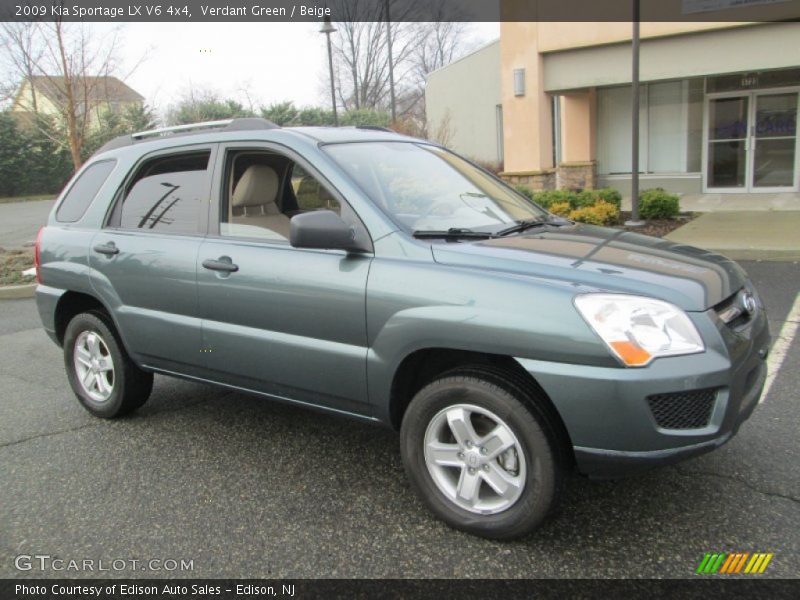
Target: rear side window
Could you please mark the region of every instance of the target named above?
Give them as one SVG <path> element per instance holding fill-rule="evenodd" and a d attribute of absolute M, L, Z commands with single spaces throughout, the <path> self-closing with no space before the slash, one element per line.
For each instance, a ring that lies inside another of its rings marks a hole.
<path fill-rule="evenodd" d="M 210 151 L 203 151 L 157 158 L 143 164 L 126 188 L 119 217 L 119 227 L 123 229 L 136 229 L 159 232 L 189 234 L 198 233 L 199 225 L 199 211 L 208 199 L 209 185 L 208 168 Z"/>
<path fill-rule="evenodd" d="M 76 222 L 81 219 L 103 185 L 116 164 L 115 159 L 96 162 L 88 166 L 71 186 L 56 212 L 56 220 L 60 222 Z"/>

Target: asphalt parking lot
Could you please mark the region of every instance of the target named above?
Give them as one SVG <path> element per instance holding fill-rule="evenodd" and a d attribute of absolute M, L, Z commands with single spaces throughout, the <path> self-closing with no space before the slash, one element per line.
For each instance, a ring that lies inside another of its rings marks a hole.
<path fill-rule="evenodd" d="M 33 244 L 38 230 L 47 220 L 48 215 L 53 206 L 55 200 L 44 200 L 40 201 L 34 201 L 0 204 L 0 246 L 8 248 L 14 248 Z"/>
<path fill-rule="evenodd" d="M 561 511 L 533 536 L 511 543 L 493 543 L 453 531 L 434 519 L 412 493 L 402 470 L 397 434 L 383 429 L 183 381 L 158 376 L 150 402 L 132 417 L 112 422 L 92 418 L 76 402 L 66 382 L 60 350 L 43 334 L 32 299 L 0 302 L 0 498 L 0 577 L 57 576 L 65 573 L 15 570 L 14 556 L 44 554 L 69 560 L 192 560 L 193 572 L 138 571 L 70 572 L 68 576 L 325 577 L 690 577 L 706 551 L 774 552 L 766 577 L 800 577 L 800 448 L 797 442 L 797 400 L 800 389 L 800 341 L 795 339 L 765 401 L 730 443 L 713 453 L 629 480 L 595 483 L 576 476 L 570 480 Z M 769 308 L 773 335 L 780 330 L 800 288 L 800 263 L 745 263 Z"/>

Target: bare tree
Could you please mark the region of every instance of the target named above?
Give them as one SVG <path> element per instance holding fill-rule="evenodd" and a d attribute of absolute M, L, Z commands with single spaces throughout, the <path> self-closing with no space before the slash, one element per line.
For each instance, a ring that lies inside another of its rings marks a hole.
<path fill-rule="evenodd" d="M 432 72 L 449 64 L 475 47 L 477 41 L 469 39 L 469 26 L 464 21 L 465 14 L 458 4 L 445 0 L 427 0 L 425 17 L 431 21 L 418 24 L 420 30 L 411 59 L 412 64 L 411 85 L 406 98 L 407 106 L 405 110 L 419 123 L 423 124 L 423 128 L 427 128 L 425 112 L 424 93 L 427 77 Z"/>
<path fill-rule="evenodd" d="M 43 48 L 37 41 L 37 24 L 32 22 L 4 22 L 0 31 L 0 48 L 2 52 L 3 67 L 4 71 L 12 76 L 11 80 L 5 81 L 1 92 L 4 100 L 11 100 L 18 88 L 18 79 L 25 79 L 30 80 L 36 73 L 36 68 L 42 57 Z M 32 89 L 31 96 L 32 107 L 34 112 L 38 111 L 36 92 Z"/>
<path fill-rule="evenodd" d="M 414 73 L 418 82 L 422 82 L 429 73 L 447 65 L 471 48 L 471 44 L 467 40 L 468 29 L 467 24 L 460 22 L 444 22 L 443 21 L 419 24 L 422 28 L 420 36 L 420 43 L 416 45 L 412 58 Z"/>
<path fill-rule="evenodd" d="M 387 109 L 389 93 L 389 57 L 385 2 L 373 0 L 340 0 L 341 8 L 336 12 L 343 20 L 335 24 L 337 31 L 332 38 L 335 66 L 336 91 L 339 103 L 347 110 L 367 108 L 372 109 Z M 413 23 L 406 22 L 418 6 L 414 0 L 391 0 L 392 65 L 395 70 L 395 81 L 401 81 L 408 75 L 410 68 L 409 59 L 415 46 L 418 27 Z"/>
<path fill-rule="evenodd" d="M 41 89 L 46 87 L 48 99 L 57 110 L 63 137 L 54 141 L 68 145 L 75 169 L 82 165 L 82 150 L 98 108 L 106 103 L 109 96 L 108 77 L 120 73 L 117 62 L 118 42 L 117 30 L 105 36 L 98 36 L 83 23 L 66 23 L 56 21 L 20 24 L 4 23 L 0 32 L 0 46 L 4 49 L 7 61 L 18 80 L 27 81 L 32 94 L 30 110 L 37 117 L 42 115 Z"/>
<path fill-rule="evenodd" d="M 338 0 L 343 3 L 336 12 L 342 20 L 335 24 L 337 31 L 333 37 L 336 93 L 339 105 L 348 110 L 365 108 L 387 110 L 389 105 L 389 52 L 385 10 L 388 3 L 391 17 L 392 63 L 396 85 L 396 108 L 400 120 L 416 122 L 418 131 L 424 130 L 424 92 L 426 76 L 432 71 L 448 64 L 474 45 L 467 38 L 469 31 L 466 24 L 458 21 L 459 15 L 452 11 L 459 9 L 451 2 L 435 0 Z M 421 16 L 431 21 L 416 22 Z"/>
<path fill-rule="evenodd" d="M 476 44 L 468 38 L 469 29 L 466 23 L 450 21 L 437 21 L 414 24 L 417 29 L 413 51 L 409 59 L 409 74 L 400 96 L 401 111 L 406 117 L 415 121 L 424 129 L 426 120 L 424 99 L 427 76 L 432 72 L 449 64 L 471 49 Z"/>
<path fill-rule="evenodd" d="M 445 112 L 439 123 L 432 124 L 428 123 L 427 130 L 427 138 L 447 147 L 451 142 L 456 132 L 455 127 L 452 123 L 451 113 L 449 109 L 445 111 Z"/>

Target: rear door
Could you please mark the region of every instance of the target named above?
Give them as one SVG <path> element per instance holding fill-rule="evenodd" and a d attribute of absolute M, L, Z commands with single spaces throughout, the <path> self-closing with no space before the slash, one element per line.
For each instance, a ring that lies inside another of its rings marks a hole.
<path fill-rule="evenodd" d="M 198 313 L 197 282 L 197 253 L 206 230 L 210 187 L 216 151 L 216 145 L 196 145 L 148 155 L 135 167 L 118 193 L 106 226 L 95 235 L 90 249 L 93 285 L 102 299 L 113 312 L 128 348 L 146 365 L 183 374 L 202 375 L 201 324 Z"/>
<path fill-rule="evenodd" d="M 213 379 L 279 397 L 363 415 L 369 414 L 366 387 L 366 365 L 367 343 L 365 311 L 366 282 L 372 255 L 357 255 L 335 250 L 294 249 L 287 240 L 291 215 L 312 210 L 327 209 L 339 212 L 365 236 L 369 234 L 340 195 L 300 157 L 266 145 L 231 145 L 220 149 L 208 237 L 202 242 L 198 259 L 198 286 L 200 313 L 202 317 L 204 354 Z"/>

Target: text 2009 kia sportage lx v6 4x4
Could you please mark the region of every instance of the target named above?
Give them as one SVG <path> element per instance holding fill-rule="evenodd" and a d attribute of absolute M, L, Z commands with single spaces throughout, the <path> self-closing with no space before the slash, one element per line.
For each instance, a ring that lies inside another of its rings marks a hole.
<path fill-rule="evenodd" d="M 556 505 L 565 473 L 572 468 L 592 477 L 613 477 L 708 451 L 726 442 L 752 412 L 763 387 L 769 336 L 765 311 L 745 272 L 734 262 L 710 252 L 628 232 L 578 224 L 551 215 L 475 165 L 437 145 L 371 128 L 280 128 L 259 119 L 195 125 L 191 130 L 151 131 L 114 140 L 92 157 L 64 190 L 37 242 L 38 306 L 46 331 L 63 349 L 69 382 L 82 405 L 98 417 L 115 417 L 140 407 L 150 395 L 154 372 L 183 377 L 384 424 L 400 431 L 402 456 L 411 483 L 433 512 L 453 526 L 486 537 L 505 539 L 531 532 Z"/>

